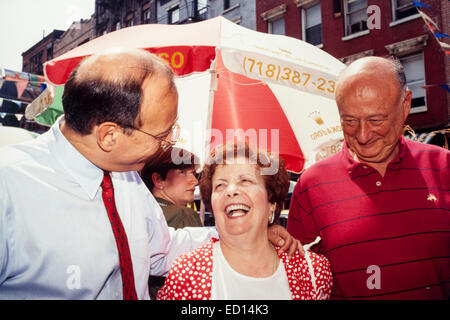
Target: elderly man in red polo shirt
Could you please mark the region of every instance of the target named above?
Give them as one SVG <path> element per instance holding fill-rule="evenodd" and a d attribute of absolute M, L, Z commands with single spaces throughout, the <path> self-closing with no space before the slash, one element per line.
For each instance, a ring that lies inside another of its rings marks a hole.
<path fill-rule="evenodd" d="M 291 201 L 287 228 L 289 232 L 303 243 L 310 243 L 319 235 L 322 241 L 312 249 L 323 254 L 329 259 L 334 276 L 332 298 L 339 299 L 448 299 L 450 295 L 450 152 L 442 148 L 405 140 L 402 136 L 405 121 L 410 111 L 411 91 L 407 90 L 403 68 L 397 61 L 378 57 L 368 57 L 353 62 L 339 77 L 335 94 L 345 139 L 342 151 L 312 166 L 300 176 Z"/>

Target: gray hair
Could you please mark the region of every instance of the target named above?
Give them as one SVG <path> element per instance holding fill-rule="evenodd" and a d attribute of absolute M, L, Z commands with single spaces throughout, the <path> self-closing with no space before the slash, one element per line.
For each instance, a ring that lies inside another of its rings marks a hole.
<path fill-rule="evenodd" d="M 389 58 L 388 60 L 393 66 L 396 76 L 402 92 L 403 93 L 406 91 L 407 87 L 406 82 L 406 78 L 404 68 L 400 61 L 396 58 Z"/>

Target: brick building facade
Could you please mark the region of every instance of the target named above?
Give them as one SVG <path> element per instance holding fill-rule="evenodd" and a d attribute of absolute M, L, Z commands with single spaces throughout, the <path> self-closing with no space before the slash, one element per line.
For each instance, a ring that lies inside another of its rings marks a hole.
<path fill-rule="evenodd" d="M 156 0 L 95 0 L 94 27 L 94 33 L 96 37 L 126 27 L 140 24 L 151 23 L 156 23 Z"/>
<path fill-rule="evenodd" d="M 94 34 L 94 20 L 92 16 L 90 19 L 82 19 L 79 21 L 73 22 L 71 26 L 62 34 L 60 38 L 55 41 L 54 46 L 54 57 L 58 57 L 64 53 L 91 40 L 95 37 Z"/>
<path fill-rule="evenodd" d="M 364 56 L 395 56 L 401 61 L 405 68 L 409 87 L 413 92 L 412 112 L 406 121 L 416 130 L 427 130 L 441 128 L 448 125 L 450 100 L 446 91 L 439 86 L 448 82 L 448 57 L 426 25 L 411 1 L 393 0 L 335 0 L 331 1 L 303 0 L 258 0 L 256 4 L 256 23 L 258 31 L 284 34 L 295 38 L 302 39 L 320 47 L 325 51 L 347 63 Z M 433 10 L 423 9 L 442 29 L 446 18 L 448 29 L 448 16 L 444 14 L 448 7 L 448 1 L 436 0 L 423 0 L 422 3 L 432 6 Z"/>
<path fill-rule="evenodd" d="M 26 51 L 22 53 L 23 63 L 22 71 L 25 72 L 41 75 L 43 74 L 43 63 L 54 58 L 54 45 L 56 41 L 64 32 L 60 30 L 54 30 Z"/>
<path fill-rule="evenodd" d="M 208 0 L 208 18 L 214 18 L 212 17 L 222 16 L 229 20 L 249 29 L 256 30 L 256 2 L 260 0 Z"/>

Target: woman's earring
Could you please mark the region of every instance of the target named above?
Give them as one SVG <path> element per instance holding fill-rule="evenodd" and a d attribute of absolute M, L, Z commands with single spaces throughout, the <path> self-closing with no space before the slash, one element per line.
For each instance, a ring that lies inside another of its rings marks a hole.
<path fill-rule="evenodd" d="M 273 224 L 275 216 L 275 213 L 276 205 L 275 208 L 274 207 L 271 211 L 271 213 L 269 217 L 269 224 Z"/>
<path fill-rule="evenodd" d="M 271 213 L 269 219 L 269 224 L 273 224 L 274 223 L 275 215 L 276 208 L 276 204 L 273 205 L 275 205 L 271 211 Z"/>
<path fill-rule="evenodd" d="M 271 214 L 269 218 L 269 224 L 273 224 L 274 220 L 274 215 L 275 217 L 274 211 L 271 211 Z"/>

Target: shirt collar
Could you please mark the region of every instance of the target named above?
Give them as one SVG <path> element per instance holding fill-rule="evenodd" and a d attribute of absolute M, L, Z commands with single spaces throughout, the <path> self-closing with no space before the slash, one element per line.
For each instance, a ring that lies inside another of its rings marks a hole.
<path fill-rule="evenodd" d="M 154 196 L 154 197 L 160 206 L 164 206 L 164 207 L 168 206 L 172 206 L 176 205 L 168 200 L 158 197 Z"/>
<path fill-rule="evenodd" d="M 343 159 L 346 169 L 349 173 L 351 173 L 358 167 L 360 163 L 355 160 L 351 154 L 346 141 L 344 141 L 342 151 Z"/>
<path fill-rule="evenodd" d="M 360 165 L 365 165 L 361 163 L 360 163 L 354 159 L 348 147 L 347 142 L 344 142 L 342 150 L 343 159 L 347 170 L 350 173 L 354 172 Z M 399 164 L 404 157 L 406 153 L 406 142 L 403 136 L 401 136 L 398 141 L 399 145 L 399 151 L 396 157 L 389 165 L 395 166 L 399 165 Z"/>
<path fill-rule="evenodd" d="M 56 159 L 65 170 L 65 172 L 75 180 L 87 194 L 90 199 L 94 199 L 103 178 L 103 170 L 96 166 L 82 155 L 66 138 L 62 133 L 60 129 L 60 125 L 64 120 L 64 116 L 60 116 L 56 121 L 50 130 L 55 142 L 50 145 L 50 150 Z"/>

